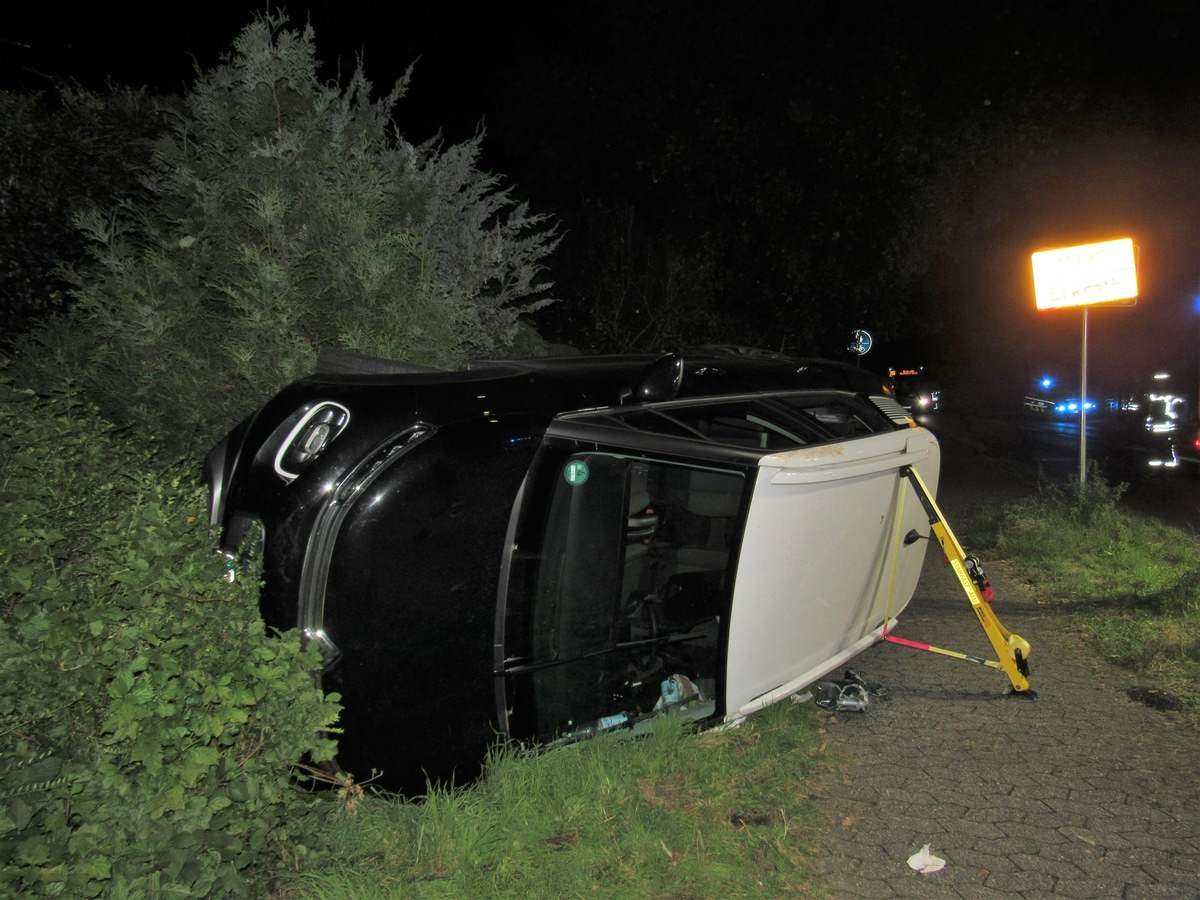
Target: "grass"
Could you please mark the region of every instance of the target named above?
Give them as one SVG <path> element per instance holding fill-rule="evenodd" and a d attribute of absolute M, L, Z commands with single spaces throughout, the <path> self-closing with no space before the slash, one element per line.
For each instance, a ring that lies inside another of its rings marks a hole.
<path fill-rule="evenodd" d="M 781 703 L 755 716 L 739 728 L 695 734 L 682 720 L 665 716 L 645 738 L 606 736 L 540 755 L 497 751 L 480 782 L 467 789 L 434 791 L 421 802 L 374 795 L 357 804 L 343 802 L 328 824 L 332 850 L 319 867 L 309 868 L 280 886 L 277 897 L 371 900 L 401 897 L 631 897 L 694 898 L 778 895 L 821 896 L 811 860 L 822 839 L 823 820 L 808 794 L 815 774 L 828 764 L 814 704 Z"/>
<path fill-rule="evenodd" d="M 1105 659 L 1129 668 L 1155 689 L 1175 699 L 1193 724 L 1200 725 L 1200 543 L 1194 535 L 1151 519 L 1122 512 L 1118 503 L 1124 486 L 1108 484 L 1094 471 L 1086 487 L 1041 483 L 1036 496 L 973 516 L 963 533 L 972 544 L 1013 561 L 1046 603 L 1058 605 L 1073 617 Z"/>
<path fill-rule="evenodd" d="M 324 825 L 331 849 L 319 861 L 279 882 L 277 900 L 384 900 L 388 898 L 542 898 L 591 897 L 722 898 L 789 895 L 819 897 L 825 893 L 814 866 L 827 828 L 810 794 L 817 775 L 832 766 L 813 704 L 781 703 L 753 716 L 741 728 L 697 734 L 675 717 L 661 718 L 655 731 L 642 739 L 611 735 L 541 754 L 496 752 L 481 781 L 467 789 L 433 791 L 422 802 L 344 791 Z M 1086 488 L 1043 484 L 1036 496 L 996 509 L 982 510 L 957 526 L 966 545 L 1012 561 L 1047 604 L 1058 605 L 1106 657 L 1137 672 L 1150 688 L 1183 704 L 1183 715 L 1200 727 L 1200 545 L 1195 536 L 1119 510 L 1121 491 L 1094 476 Z"/>

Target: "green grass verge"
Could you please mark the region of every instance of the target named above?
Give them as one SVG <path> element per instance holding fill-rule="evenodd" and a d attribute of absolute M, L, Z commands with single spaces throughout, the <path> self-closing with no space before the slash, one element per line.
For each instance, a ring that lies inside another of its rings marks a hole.
<path fill-rule="evenodd" d="M 821 896 L 811 863 L 822 840 L 823 819 L 808 794 L 815 775 L 827 762 L 814 704 L 781 703 L 756 715 L 739 728 L 697 734 L 675 717 L 663 717 L 650 735 L 634 738 L 611 735 L 535 755 L 500 751 L 491 759 L 483 780 L 466 790 L 435 791 L 422 802 L 376 796 L 342 796 L 341 811 L 330 819 L 328 836 L 335 849 L 323 863 L 279 887 L 278 897 L 370 900 L 399 897 L 626 897 L 695 898 L 777 895 Z"/>
<path fill-rule="evenodd" d="M 609 735 L 565 749 L 535 754 L 496 753 L 481 781 L 468 789 L 434 792 L 422 802 L 364 794 L 359 787 L 342 794 L 326 830 L 332 850 L 320 862 L 278 886 L 277 898 L 380 900 L 399 897 L 609 897 L 716 898 L 782 894 L 818 897 L 825 893 L 814 866 L 827 828 L 810 794 L 817 775 L 830 764 L 813 704 L 782 703 L 757 714 L 738 729 L 697 734 L 673 717 L 659 720 L 657 731 L 641 739 Z M 1085 490 L 1044 484 L 1035 497 L 970 516 L 961 525 L 963 543 L 1014 563 L 1046 603 L 1058 605 L 1082 627 L 1102 655 L 1139 673 L 1139 680 L 1183 703 L 1183 715 L 1200 725 L 1200 548 L 1195 536 L 1119 510 L 1120 490 L 1097 479 Z"/>
<path fill-rule="evenodd" d="M 1136 672 L 1145 684 L 1172 697 L 1192 723 L 1200 725 L 1200 541 L 1192 534 L 1145 517 L 1124 513 L 1118 505 L 1124 486 L 1110 486 L 1093 474 L 1093 479 L 1082 492 L 1077 485 L 1042 484 L 1035 496 L 969 517 L 963 532 L 968 542 L 1014 562 L 1045 602 L 1060 605 L 1073 614 L 1101 655 Z"/>

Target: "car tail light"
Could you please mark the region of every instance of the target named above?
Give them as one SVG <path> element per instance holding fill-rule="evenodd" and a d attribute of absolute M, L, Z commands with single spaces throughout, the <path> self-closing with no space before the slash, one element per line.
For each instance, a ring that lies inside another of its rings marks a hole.
<path fill-rule="evenodd" d="M 347 408 L 330 400 L 318 403 L 304 415 L 291 430 L 275 455 L 274 470 L 286 483 L 295 480 L 301 471 L 327 448 L 343 431 L 350 421 L 350 414 Z"/>

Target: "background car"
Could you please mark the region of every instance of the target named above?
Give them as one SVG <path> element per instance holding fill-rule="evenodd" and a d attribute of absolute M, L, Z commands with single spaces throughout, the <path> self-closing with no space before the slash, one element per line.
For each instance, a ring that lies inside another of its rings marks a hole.
<path fill-rule="evenodd" d="M 929 413 L 941 411 L 941 389 L 925 372 L 923 367 L 916 368 L 894 368 L 889 370 L 896 400 L 908 410 L 915 414 Z"/>

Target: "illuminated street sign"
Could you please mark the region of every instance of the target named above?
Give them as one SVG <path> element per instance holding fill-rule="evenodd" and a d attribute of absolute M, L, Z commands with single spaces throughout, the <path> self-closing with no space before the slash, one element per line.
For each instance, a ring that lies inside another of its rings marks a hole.
<path fill-rule="evenodd" d="M 1121 305 L 1132 305 L 1137 295 L 1136 263 L 1132 239 L 1127 238 L 1033 253 L 1032 258 L 1036 306 L 1039 310 L 1078 306 L 1082 312 L 1080 399 L 1079 409 L 1080 429 L 1079 477 L 1081 488 L 1086 482 L 1087 399 L 1087 340 L 1089 307 L 1126 301 Z"/>
<path fill-rule="evenodd" d="M 1133 241 L 1129 238 L 1043 251 L 1032 254 L 1036 307 L 1042 309 L 1098 305 L 1133 300 L 1138 294 Z"/>

